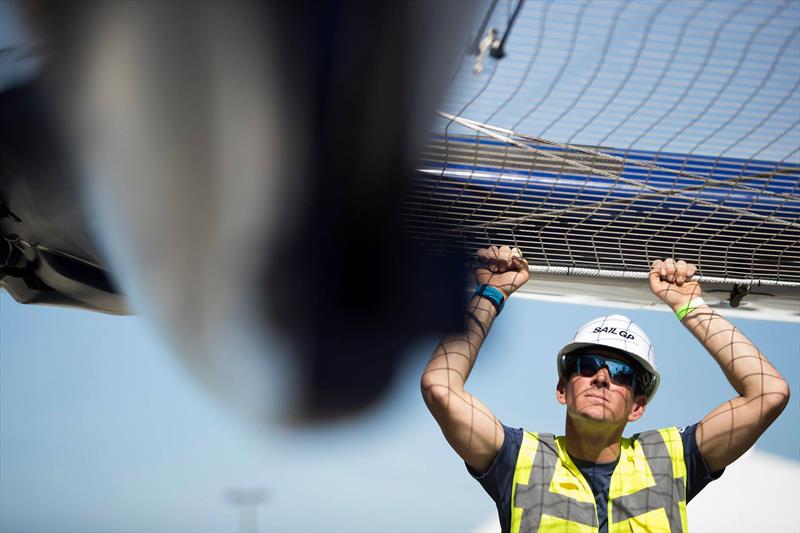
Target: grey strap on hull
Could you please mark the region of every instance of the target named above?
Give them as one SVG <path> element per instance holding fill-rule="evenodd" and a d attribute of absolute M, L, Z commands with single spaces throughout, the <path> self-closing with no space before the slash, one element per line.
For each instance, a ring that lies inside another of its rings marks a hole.
<path fill-rule="evenodd" d="M 539 434 L 537 449 L 534 458 L 528 485 L 518 484 L 516 488 L 514 507 L 523 509 L 520 527 L 520 533 L 537 532 L 543 513 L 559 518 L 588 525 L 597 528 L 598 526 L 596 511 L 594 502 L 580 502 L 561 494 L 552 493 L 549 489 L 558 459 L 554 436 L 550 434 Z"/>
<path fill-rule="evenodd" d="M 641 515 L 654 510 L 663 508 L 667 516 L 671 533 L 683 533 L 680 509 L 679 503 L 685 500 L 685 478 L 674 478 L 672 474 L 673 470 L 672 461 L 667 447 L 659 431 L 649 431 L 638 435 L 638 441 L 642 447 L 655 482 L 655 485 L 625 496 L 614 499 L 612 503 L 612 521 L 616 523 Z"/>

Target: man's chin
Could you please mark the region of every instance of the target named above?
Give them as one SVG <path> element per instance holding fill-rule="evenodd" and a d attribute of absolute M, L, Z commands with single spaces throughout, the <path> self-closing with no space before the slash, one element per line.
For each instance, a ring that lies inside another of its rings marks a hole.
<path fill-rule="evenodd" d="M 569 415 L 574 419 L 580 420 L 584 422 L 594 422 L 600 424 L 614 424 L 618 423 L 614 416 L 613 412 L 606 408 L 601 406 L 590 406 L 582 409 L 578 409 Z"/>

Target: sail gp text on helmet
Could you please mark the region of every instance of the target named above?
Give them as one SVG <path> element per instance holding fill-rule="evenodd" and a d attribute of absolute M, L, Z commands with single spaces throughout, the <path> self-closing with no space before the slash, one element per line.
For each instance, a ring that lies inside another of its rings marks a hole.
<path fill-rule="evenodd" d="M 634 340 L 635 336 L 625 330 L 621 330 L 617 331 L 617 328 L 611 327 L 605 326 L 607 327 L 595 327 L 592 332 L 595 333 L 602 333 L 617 334 L 620 336 L 629 340 Z"/>

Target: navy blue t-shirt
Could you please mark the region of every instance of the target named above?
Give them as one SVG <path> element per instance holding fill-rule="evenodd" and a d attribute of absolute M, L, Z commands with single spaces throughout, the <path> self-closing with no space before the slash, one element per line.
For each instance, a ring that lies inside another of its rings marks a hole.
<path fill-rule="evenodd" d="M 479 482 L 496 503 L 500 520 L 501 528 L 504 533 L 510 531 L 511 502 L 512 486 L 514 471 L 523 436 L 523 430 L 503 426 L 505 434 L 504 444 L 486 473 L 480 474 L 467 465 L 469 471 Z M 699 451 L 695 435 L 697 423 L 680 429 L 684 452 L 684 459 L 687 471 L 686 488 L 687 503 L 711 481 L 720 477 L 724 469 L 714 473 L 710 473 Z M 599 533 L 607 533 L 607 501 L 611 477 L 617 462 L 605 463 L 593 463 L 571 458 L 589 483 L 595 496 L 599 523 Z"/>

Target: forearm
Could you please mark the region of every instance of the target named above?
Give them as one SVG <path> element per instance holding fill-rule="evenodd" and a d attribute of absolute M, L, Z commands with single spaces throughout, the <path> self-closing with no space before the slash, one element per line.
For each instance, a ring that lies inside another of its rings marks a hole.
<path fill-rule="evenodd" d="M 683 323 L 702 344 L 719 365 L 738 395 L 717 407 L 702 419 L 695 434 L 698 447 L 710 471 L 715 472 L 730 464 L 750 448 L 782 411 L 788 401 L 789 390 L 785 380 L 748 338 L 720 314 L 705 304 L 693 307 L 701 293 L 700 284 L 690 279 L 697 269 L 694 264 L 669 259 L 653 261 L 649 277 L 651 291 L 678 314 Z"/>
<path fill-rule="evenodd" d="M 445 336 L 436 348 L 425 370 L 422 382 L 423 392 L 427 399 L 436 393 L 436 388 L 442 388 L 450 392 L 462 392 L 474 365 L 478 354 L 496 316 L 496 309 L 487 299 L 475 296 L 467 305 L 465 315 L 464 331 L 462 332 Z"/>
<path fill-rule="evenodd" d="M 689 314 L 684 320 L 684 324 L 700 341 L 720 366 L 728 380 L 739 395 L 720 405 L 703 418 L 696 433 L 697 444 L 711 472 L 719 471 L 735 460 L 754 444 L 760 436 L 779 415 L 788 401 L 789 393 L 788 386 L 783 378 L 751 341 L 726 319 L 709 307 L 704 305 Z"/>
<path fill-rule="evenodd" d="M 457 453 L 470 465 L 478 471 L 486 472 L 504 441 L 504 431 L 502 426 L 487 406 L 465 390 L 464 386 L 472 370 L 481 347 L 498 312 L 495 305 L 501 306 L 505 299 L 529 280 L 529 267 L 517 248 L 491 246 L 477 251 L 476 255 L 481 264 L 474 269 L 475 279 L 482 296 L 474 296 L 466 307 L 464 332 L 446 336 L 436 348 L 426 368 L 421 381 L 422 393 L 427 406 L 439 425 L 446 439 Z"/>
<path fill-rule="evenodd" d="M 720 314 L 705 304 L 693 311 L 684 318 L 683 323 L 704 346 L 720 366 L 729 382 L 740 396 L 748 398 L 763 397 L 767 402 L 783 403 L 788 395 L 788 388 L 784 379 L 752 342 L 738 329 Z"/>
<path fill-rule="evenodd" d="M 487 469 L 504 440 L 502 426 L 490 410 L 479 400 L 464 389 L 465 383 L 475 363 L 479 351 L 496 315 L 495 307 L 485 298 L 474 297 L 467 307 L 465 318 L 465 332 L 446 336 L 436 348 L 422 377 L 422 393 L 427 406 L 439 425 L 446 439 L 457 453 L 475 469 L 482 472 Z"/>

